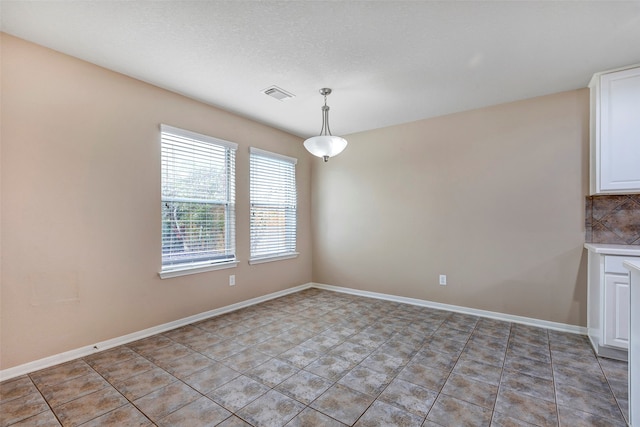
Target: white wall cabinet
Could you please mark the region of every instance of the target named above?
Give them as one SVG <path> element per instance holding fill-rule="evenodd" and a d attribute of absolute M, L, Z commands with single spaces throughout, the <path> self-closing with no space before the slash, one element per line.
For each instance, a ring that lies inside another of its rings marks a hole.
<path fill-rule="evenodd" d="M 629 346 L 629 304 L 630 300 L 629 271 L 622 265 L 626 261 L 640 261 L 640 245 L 616 245 L 584 244 L 588 251 L 588 303 L 587 324 L 589 338 L 596 353 L 600 356 L 623 360 L 627 360 L 627 350 Z"/>
<path fill-rule="evenodd" d="M 589 85 L 591 96 L 590 137 L 590 194 L 617 194 L 640 193 L 640 132 L 640 66 L 598 73 L 594 75 Z"/>

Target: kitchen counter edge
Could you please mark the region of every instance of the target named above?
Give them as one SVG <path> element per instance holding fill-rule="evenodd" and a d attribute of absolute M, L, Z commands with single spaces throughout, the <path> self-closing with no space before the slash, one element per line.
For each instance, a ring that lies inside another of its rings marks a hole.
<path fill-rule="evenodd" d="M 595 253 L 606 255 L 638 256 L 640 257 L 640 245 L 631 245 L 609 244 L 585 243 L 584 247 L 588 250 Z"/>

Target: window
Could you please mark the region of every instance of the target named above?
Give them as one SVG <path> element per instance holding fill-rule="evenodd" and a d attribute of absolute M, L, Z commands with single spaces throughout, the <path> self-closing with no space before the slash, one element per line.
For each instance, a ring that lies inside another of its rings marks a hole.
<path fill-rule="evenodd" d="M 250 148 L 250 155 L 250 264 L 289 258 L 297 256 L 296 247 L 296 190 L 295 171 L 296 159 L 254 148 Z"/>
<path fill-rule="evenodd" d="M 161 124 L 162 250 L 162 269 L 160 276 L 164 278 L 237 265 L 235 250 L 235 153 L 237 144 Z"/>

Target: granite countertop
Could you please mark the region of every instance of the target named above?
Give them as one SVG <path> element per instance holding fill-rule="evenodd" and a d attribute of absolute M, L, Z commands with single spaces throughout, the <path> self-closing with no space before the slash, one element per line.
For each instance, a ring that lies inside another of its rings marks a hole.
<path fill-rule="evenodd" d="M 640 245 L 631 245 L 609 244 L 585 243 L 584 247 L 590 251 L 596 253 L 607 255 L 637 256 L 640 256 Z"/>

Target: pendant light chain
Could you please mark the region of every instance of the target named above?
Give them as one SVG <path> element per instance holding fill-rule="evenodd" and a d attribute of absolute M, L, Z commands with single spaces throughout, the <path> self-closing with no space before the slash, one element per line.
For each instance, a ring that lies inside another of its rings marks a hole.
<path fill-rule="evenodd" d="M 321 107 L 323 114 L 322 128 L 320 134 L 321 135 L 327 135 L 331 136 L 332 135 L 330 130 L 329 123 L 329 111 L 330 107 L 327 104 L 327 95 L 329 95 L 325 93 L 324 96 L 324 106 Z"/>

